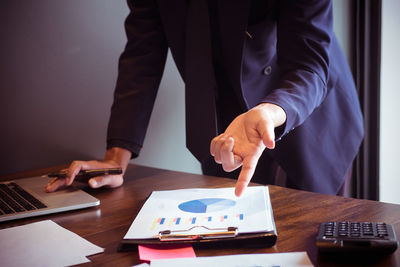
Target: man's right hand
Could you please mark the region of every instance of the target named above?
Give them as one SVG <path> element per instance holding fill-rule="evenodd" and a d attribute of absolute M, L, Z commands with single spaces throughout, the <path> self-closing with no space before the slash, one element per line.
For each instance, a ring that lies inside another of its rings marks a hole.
<path fill-rule="evenodd" d="M 270 103 L 262 103 L 238 116 L 233 120 L 224 133 L 216 137 L 211 141 L 210 148 L 211 155 L 214 156 L 215 162 L 222 165 L 223 169 L 228 172 L 232 171 L 242 166 L 242 168 L 235 186 L 235 195 L 239 197 L 248 185 L 255 171 L 258 161 L 262 154 L 265 148 L 274 149 L 275 145 L 275 128 L 284 124 L 286 120 L 286 113 L 280 106 Z"/>
<path fill-rule="evenodd" d="M 73 182 L 77 174 L 82 170 L 94 169 L 111 168 L 122 168 L 123 172 L 121 175 L 112 175 L 93 177 L 87 181 L 90 187 L 95 188 L 104 187 L 102 186 L 113 188 L 121 186 L 123 183 L 123 176 L 125 172 L 131 157 L 131 152 L 125 149 L 116 147 L 107 150 L 104 160 L 100 161 L 95 160 L 89 161 L 73 161 L 70 166 L 66 170 L 66 178 L 52 178 L 45 188 L 46 192 L 53 192 L 57 190 L 66 186 L 70 186 Z"/>

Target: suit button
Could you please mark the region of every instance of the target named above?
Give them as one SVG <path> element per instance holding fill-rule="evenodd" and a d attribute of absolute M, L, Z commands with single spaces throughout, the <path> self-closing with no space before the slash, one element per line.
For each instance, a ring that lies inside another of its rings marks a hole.
<path fill-rule="evenodd" d="M 270 66 L 266 66 L 268 67 L 265 67 L 263 72 L 264 72 L 265 75 L 270 75 L 272 71 L 272 67 Z"/>

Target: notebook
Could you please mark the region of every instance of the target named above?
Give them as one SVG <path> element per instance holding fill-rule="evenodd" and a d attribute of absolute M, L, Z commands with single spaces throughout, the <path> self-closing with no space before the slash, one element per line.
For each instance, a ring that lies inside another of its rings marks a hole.
<path fill-rule="evenodd" d="M 36 177 L 29 177 L 31 178 L 16 179 L 16 180 L 0 182 L 0 222 L 17 219 L 54 213 L 79 209 L 96 206 L 100 204 L 99 200 L 80 189 L 73 187 L 71 187 L 51 193 L 45 193 L 45 186 L 48 182 L 50 178 Z"/>

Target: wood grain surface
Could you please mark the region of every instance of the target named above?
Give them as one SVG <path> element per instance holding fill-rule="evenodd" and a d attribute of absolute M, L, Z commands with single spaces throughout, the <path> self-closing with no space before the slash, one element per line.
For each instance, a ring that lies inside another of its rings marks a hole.
<path fill-rule="evenodd" d="M 197 256 L 208 256 L 253 253 L 268 253 L 306 251 L 314 265 L 319 266 L 400 266 L 400 249 L 389 255 L 382 257 L 371 256 L 361 257 L 352 255 L 329 257 L 321 256 L 315 245 L 315 239 L 319 223 L 326 221 L 363 221 L 384 222 L 393 224 L 397 235 L 400 240 L 400 205 L 372 201 L 325 195 L 275 186 L 270 186 L 270 194 L 278 236 L 276 245 L 268 248 L 203 248 L 195 250 Z M 102 188 L 94 190 L 89 188 L 84 188 L 88 193 L 100 199 L 101 203 L 99 207 L 7 222 L 0 223 L 0 229 L 30 223 L 41 220 L 50 219 L 67 229 L 72 231 L 99 246 L 104 247 L 106 252 L 89 257 L 92 262 L 82 266 L 131 266 L 140 263 L 137 250 L 126 252 L 118 252 L 119 241 L 123 238 L 133 220 L 150 193 L 155 190 L 164 190 L 205 187 L 209 188 L 230 187 L 234 186 L 235 180 L 165 170 L 134 165 L 129 165 L 123 186 L 113 189 Z M 45 169 L 31 171 L 0 177 L 1 180 L 41 175 L 61 168 L 66 166 L 57 166 Z"/>

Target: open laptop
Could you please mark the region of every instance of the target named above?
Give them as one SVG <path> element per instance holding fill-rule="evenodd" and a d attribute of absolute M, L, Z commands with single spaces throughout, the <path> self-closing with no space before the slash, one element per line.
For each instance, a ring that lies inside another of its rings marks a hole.
<path fill-rule="evenodd" d="M 45 193 L 45 186 L 48 182 L 50 178 L 38 177 L 32 177 L 2 182 L 0 180 L 0 222 L 17 219 L 54 213 L 96 206 L 100 204 L 99 200 L 80 189 L 71 187 L 51 193 Z"/>

